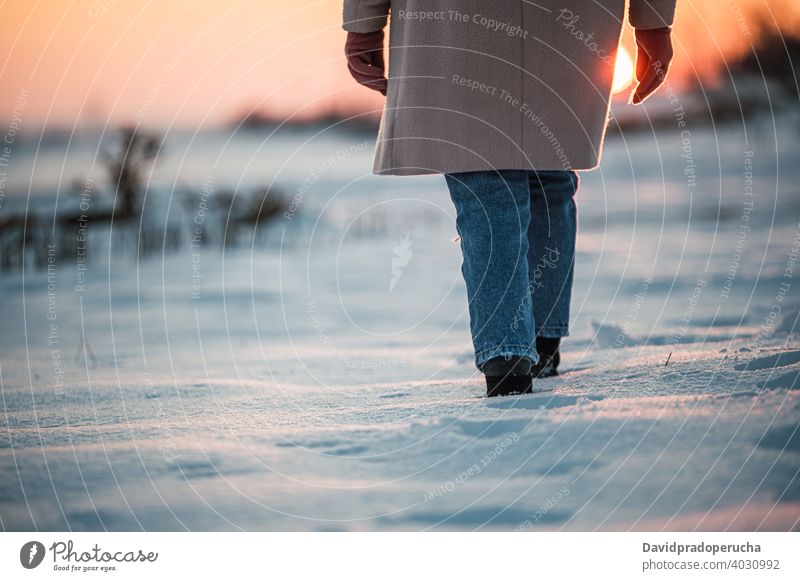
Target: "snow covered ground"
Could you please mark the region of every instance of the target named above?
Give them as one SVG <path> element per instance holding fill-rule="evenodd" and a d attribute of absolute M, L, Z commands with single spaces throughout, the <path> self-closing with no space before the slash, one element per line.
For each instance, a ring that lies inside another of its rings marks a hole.
<path fill-rule="evenodd" d="M 191 250 L 141 262 L 98 258 L 83 274 L 67 263 L 50 272 L 5 273 L 0 280 L 2 430 L 0 441 L 0 524 L 4 530 L 440 530 L 788 530 L 800 527 L 800 339 L 798 335 L 800 220 L 800 124 L 795 117 L 740 127 L 701 128 L 617 137 L 607 142 L 601 171 L 583 174 L 579 196 L 580 228 L 571 335 L 564 344 L 563 377 L 539 381 L 534 395 L 487 400 L 472 361 L 465 296 L 451 205 L 441 177 L 391 178 L 369 176 L 372 148 L 353 148 L 360 138 L 330 138 L 275 147 L 269 175 L 293 190 L 297 212 L 273 222 L 273 244 L 223 253 Z"/>

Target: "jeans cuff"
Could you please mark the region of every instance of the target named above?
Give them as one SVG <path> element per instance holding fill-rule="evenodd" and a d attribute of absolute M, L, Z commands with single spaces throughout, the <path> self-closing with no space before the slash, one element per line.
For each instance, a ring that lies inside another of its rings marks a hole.
<path fill-rule="evenodd" d="M 537 336 L 548 338 L 560 338 L 569 336 L 569 332 L 567 324 L 562 326 L 548 326 L 537 330 Z"/>
<path fill-rule="evenodd" d="M 495 347 L 489 348 L 476 351 L 475 358 L 475 364 L 478 369 L 487 361 L 496 357 L 507 356 L 523 356 L 529 358 L 534 365 L 539 362 L 539 355 L 535 348 L 527 345 L 503 345 Z"/>

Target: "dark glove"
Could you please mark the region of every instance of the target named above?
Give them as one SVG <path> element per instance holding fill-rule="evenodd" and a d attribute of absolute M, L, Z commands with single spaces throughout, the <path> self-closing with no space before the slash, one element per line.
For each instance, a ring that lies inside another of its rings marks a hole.
<path fill-rule="evenodd" d="M 671 29 L 667 27 L 653 29 L 636 29 L 635 34 L 638 49 L 636 63 L 636 76 L 638 83 L 632 98 L 632 103 L 639 104 L 652 94 L 664 82 L 673 54 L 671 38 Z"/>
<path fill-rule="evenodd" d="M 349 71 L 358 83 L 386 95 L 387 85 L 387 80 L 384 75 L 385 67 L 383 53 L 383 46 L 384 32 L 382 29 L 371 33 L 360 33 L 348 32 L 345 48 Z"/>

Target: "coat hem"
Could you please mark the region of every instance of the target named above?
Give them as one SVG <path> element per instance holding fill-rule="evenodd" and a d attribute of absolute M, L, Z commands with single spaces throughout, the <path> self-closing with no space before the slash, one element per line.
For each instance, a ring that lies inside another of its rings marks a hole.
<path fill-rule="evenodd" d="M 574 164 L 567 168 L 561 166 L 553 167 L 546 165 L 540 167 L 524 166 L 512 164 L 506 165 L 501 164 L 492 166 L 460 166 L 444 169 L 439 169 L 410 167 L 388 168 L 383 169 L 377 168 L 373 169 L 372 174 L 380 176 L 405 176 L 428 175 L 458 173 L 476 171 L 522 170 L 527 171 L 590 171 L 598 168 L 600 164 L 600 160 L 592 164 Z"/>

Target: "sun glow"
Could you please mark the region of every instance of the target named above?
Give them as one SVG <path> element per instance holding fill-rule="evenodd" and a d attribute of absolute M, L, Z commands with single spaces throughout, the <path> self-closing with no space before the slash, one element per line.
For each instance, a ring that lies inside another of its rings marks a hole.
<path fill-rule="evenodd" d="M 612 86 L 612 92 L 616 94 L 626 89 L 632 82 L 634 78 L 634 66 L 633 61 L 629 53 L 624 47 L 620 46 L 617 51 L 614 75 Z"/>

